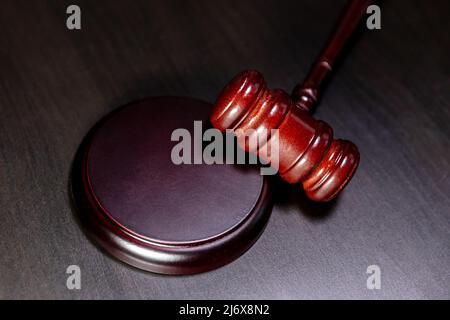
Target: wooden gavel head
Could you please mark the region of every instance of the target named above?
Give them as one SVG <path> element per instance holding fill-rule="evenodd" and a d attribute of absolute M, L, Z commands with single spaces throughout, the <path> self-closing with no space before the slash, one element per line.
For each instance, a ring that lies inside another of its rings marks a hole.
<path fill-rule="evenodd" d="M 239 132 L 246 132 L 249 128 L 254 132 L 269 132 L 273 129 L 277 129 L 277 141 L 279 153 L 278 166 L 278 173 L 286 181 L 293 184 L 301 182 L 306 193 L 309 198 L 316 201 L 327 201 L 333 199 L 352 177 L 359 163 L 359 153 L 357 148 L 352 142 L 333 138 L 333 131 L 327 123 L 315 119 L 306 111 L 298 107 L 287 93 L 279 89 L 274 90 L 268 89 L 262 76 L 258 71 L 251 70 L 240 73 L 223 89 L 216 102 L 210 118 L 212 125 L 222 131 L 230 129 L 239 137 Z M 272 149 L 275 138 L 269 137 L 263 146 L 258 146 L 257 150 L 250 150 L 247 144 L 240 144 L 245 150 L 259 154 L 262 148 Z"/>

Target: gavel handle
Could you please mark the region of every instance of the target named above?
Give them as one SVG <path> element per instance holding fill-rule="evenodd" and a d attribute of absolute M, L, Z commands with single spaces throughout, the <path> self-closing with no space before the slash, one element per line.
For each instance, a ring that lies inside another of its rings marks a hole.
<path fill-rule="evenodd" d="M 332 71 L 335 61 L 348 39 L 353 33 L 362 17 L 366 12 L 367 8 L 374 0 L 350 0 L 347 7 L 339 21 L 336 29 L 329 39 L 324 49 L 310 71 L 304 82 L 296 86 L 292 94 L 293 100 L 296 106 L 306 111 L 310 112 L 317 102 L 321 87 L 328 74 Z"/>

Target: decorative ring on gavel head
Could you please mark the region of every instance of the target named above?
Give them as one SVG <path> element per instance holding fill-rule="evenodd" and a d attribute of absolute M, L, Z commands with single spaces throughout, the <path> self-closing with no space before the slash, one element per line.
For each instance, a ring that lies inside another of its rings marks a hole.
<path fill-rule="evenodd" d="M 270 137 L 255 150 L 249 149 L 249 145 L 240 143 L 242 148 L 258 155 L 265 154 L 263 150 L 273 150 L 275 139 L 279 150 L 278 171 L 279 175 L 286 181 L 293 184 L 302 183 L 307 196 L 311 199 L 317 201 L 328 201 L 332 199 L 342 190 L 352 177 L 359 163 L 359 153 L 357 148 L 352 142 L 333 138 L 333 131 L 327 123 L 315 119 L 306 111 L 296 107 L 290 96 L 285 91 L 268 89 L 262 76 L 258 71 L 250 70 L 239 73 L 223 90 L 216 101 L 210 120 L 213 126 L 222 131 L 230 129 L 239 137 L 239 132 L 246 132 L 249 128 L 254 132 L 271 132 L 271 129 L 277 129 L 277 139 Z"/>

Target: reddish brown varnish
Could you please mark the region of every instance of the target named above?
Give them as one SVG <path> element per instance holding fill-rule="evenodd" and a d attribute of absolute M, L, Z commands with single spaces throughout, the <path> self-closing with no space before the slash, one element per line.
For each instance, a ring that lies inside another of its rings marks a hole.
<path fill-rule="evenodd" d="M 359 153 L 357 147 L 350 141 L 333 139 L 333 132 L 330 126 L 322 121 L 313 119 L 307 111 L 296 106 L 288 94 L 281 90 L 274 90 L 268 89 L 262 76 L 259 72 L 251 70 L 240 73 L 227 85 L 218 98 L 210 118 L 212 125 L 223 131 L 227 129 L 234 129 L 239 139 L 239 134 L 245 135 L 247 129 L 257 130 L 264 129 L 270 132 L 271 129 L 278 129 L 279 155 L 279 175 L 289 183 L 302 183 L 308 197 L 316 201 L 328 201 L 335 197 L 351 178 L 359 164 Z M 261 149 L 273 150 L 271 145 L 274 140 L 270 137 L 264 145 L 259 145 L 255 153 L 267 154 Z M 244 142 L 240 145 L 249 152 L 249 145 Z"/>
<path fill-rule="evenodd" d="M 258 71 L 245 71 L 237 75 L 220 94 L 210 117 L 211 123 L 220 130 L 233 129 L 243 149 L 257 154 L 263 158 L 273 150 L 274 140 L 279 142 L 279 160 L 277 164 L 280 176 L 289 183 L 302 183 L 308 197 L 316 201 L 327 201 L 332 199 L 342 190 L 352 177 L 359 163 L 359 153 L 357 148 L 352 142 L 333 138 L 333 131 L 327 123 L 313 119 L 310 113 L 316 105 L 322 84 L 333 69 L 335 61 L 373 0 L 350 0 L 333 33 L 304 81 L 295 88 L 291 97 L 282 90 L 269 90 L 262 76 Z M 260 130 L 256 131 L 257 141 L 262 142 L 253 150 L 249 150 L 252 146 L 246 143 L 247 129 Z M 277 140 L 272 137 L 267 138 L 267 133 L 272 129 L 278 129 Z"/>

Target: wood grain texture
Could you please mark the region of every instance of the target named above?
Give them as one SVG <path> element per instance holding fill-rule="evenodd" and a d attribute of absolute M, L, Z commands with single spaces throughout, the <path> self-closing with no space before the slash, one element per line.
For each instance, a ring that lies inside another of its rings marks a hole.
<path fill-rule="evenodd" d="M 132 299 L 211 298 L 369 298 L 450 298 L 450 129 L 449 88 L 450 82 L 448 1 L 384 1 L 382 11 L 382 31 L 366 31 L 340 66 L 314 116 L 332 124 L 337 136 L 352 139 L 361 149 L 361 165 L 353 180 L 337 201 L 326 205 L 312 204 L 298 189 L 279 184 L 276 206 L 265 232 L 252 249 L 234 263 L 212 272 L 194 276 L 170 277 L 145 273 L 121 264 L 104 254 L 87 239 L 77 224 L 69 201 L 68 184 L 71 161 L 84 135 L 99 118 L 124 103 L 154 95 L 178 95 L 195 97 L 212 102 L 223 86 L 239 71 L 251 68 L 261 70 L 270 86 L 289 90 L 304 77 L 326 38 L 345 1 L 98 1 L 45 1 L 5 0 L 0 5 L 0 293 L 0 298 Z M 66 7 L 75 2 L 82 8 L 82 31 L 70 31 L 65 28 Z M 72 264 L 80 265 L 82 272 L 82 290 L 70 292 L 66 287 L 66 267 Z M 366 267 L 373 264 L 379 265 L 382 272 L 382 290 L 366 289 Z"/>

